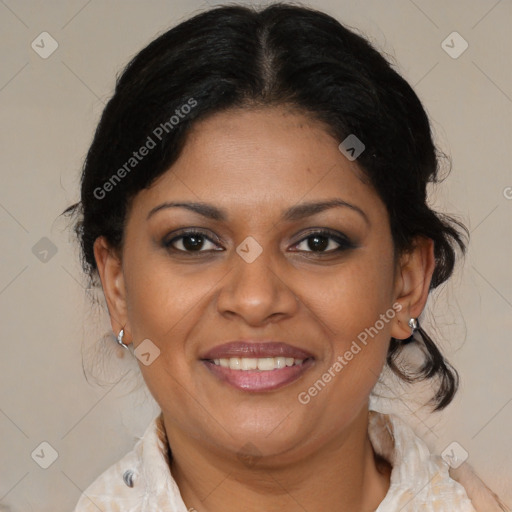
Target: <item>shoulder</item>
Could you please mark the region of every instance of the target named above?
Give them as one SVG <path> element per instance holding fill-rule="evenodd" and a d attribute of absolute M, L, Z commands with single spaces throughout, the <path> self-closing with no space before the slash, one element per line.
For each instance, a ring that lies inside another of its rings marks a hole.
<path fill-rule="evenodd" d="M 96 512 L 100 510 L 104 512 L 117 512 L 122 510 L 139 511 L 146 504 L 147 496 L 152 494 L 152 490 L 156 488 L 164 488 L 163 481 L 170 479 L 170 475 L 162 429 L 161 414 L 152 420 L 142 437 L 138 439 L 133 449 L 99 476 L 82 494 L 73 512 Z"/>
<path fill-rule="evenodd" d="M 463 486 L 477 511 L 488 512 L 512 512 L 512 511 L 478 476 L 470 465 L 466 462 L 456 468 L 450 468 L 450 475 L 454 480 L 458 482 Z"/>
<path fill-rule="evenodd" d="M 111 512 L 124 510 L 131 506 L 130 510 L 138 510 L 132 507 L 141 501 L 141 499 L 131 486 L 141 466 L 141 446 L 142 440 L 139 440 L 133 449 L 117 462 L 111 466 L 93 481 L 81 495 L 73 512 L 97 512 L 99 509 L 103 512 Z"/>
<path fill-rule="evenodd" d="M 378 512 L 388 512 L 398 505 L 405 506 L 403 512 L 420 509 L 435 502 L 439 504 L 438 510 L 447 511 L 454 510 L 472 512 L 509 512 L 509 510 L 489 488 L 476 476 L 467 463 L 462 464 L 457 470 L 453 469 L 442 457 L 431 452 L 425 442 L 416 435 L 411 427 L 396 414 L 384 414 L 371 409 L 369 419 L 369 435 L 374 451 L 389 461 L 392 466 L 391 483 L 389 491 Z"/>

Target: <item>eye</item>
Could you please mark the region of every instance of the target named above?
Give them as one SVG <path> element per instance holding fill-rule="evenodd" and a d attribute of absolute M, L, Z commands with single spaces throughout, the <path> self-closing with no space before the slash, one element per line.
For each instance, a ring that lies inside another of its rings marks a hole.
<path fill-rule="evenodd" d="M 329 253 L 340 252 L 347 249 L 353 248 L 356 246 L 347 237 L 340 233 L 334 232 L 327 230 L 319 230 L 310 233 L 297 244 L 293 247 L 296 247 L 298 251 L 321 253 Z"/>
<path fill-rule="evenodd" d="M 173 249 L 177 251 L 190 253 L 195 252 L 208 252 L 214 250 L 224 250 L 219 248 L 205 232 L 198 230 L 189 230 L 182 232 L 177 236 L 163 242 L 163 245 L 167 248 Z"/>

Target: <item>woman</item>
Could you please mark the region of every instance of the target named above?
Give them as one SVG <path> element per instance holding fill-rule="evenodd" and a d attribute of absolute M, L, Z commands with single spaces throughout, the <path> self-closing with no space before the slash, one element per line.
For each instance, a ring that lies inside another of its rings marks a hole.
<path fill-rule="evenodd" d="M 369 43 L 323 13 L 283 3 L 260 10 L 231 6 L 212 9 L 178 25 L 144 48 L 125 69 L 103 114 L 82 173 L 81 202 L 68 210 L 80 214 L 77 226 L 85 270 L 93 280 L 99 276 L 117 341 L 137 358 L 144 379 L 161 410 L 134 449 L 84 491 L 75 511 L 278 511 L 443 511 L 506 510 L 505 505 L 466 468 L 432 453 L 401 418 L 373 411 L 369 400 L 385 364 L 406 382 L 431 379 L 436 389 L 431 403 L 436 411 L 448 406 L 456 391 L 459 377 L 418 323 L 430 291 L 451 277 L 457 249 L 465 250 L 463 226 L 431 210 L 427 203 L 426 184 L 436 181 L 438 162 L 426 114 L 413 90 Z M 424 352 L 425 362 L 415 373 L 405 369 L 408 350 L 416 345 Z"/>

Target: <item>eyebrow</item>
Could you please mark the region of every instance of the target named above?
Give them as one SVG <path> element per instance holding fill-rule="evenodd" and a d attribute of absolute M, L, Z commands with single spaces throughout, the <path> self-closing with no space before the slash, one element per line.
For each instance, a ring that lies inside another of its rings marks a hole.
<path fill-rule="evenodd" d="M 364 211 L 359 207 L 338 198 L 316 202 L 308 202 L 295 205 L 284 211 L 282 215 L 282 220 L 287 221 L 297 221 L 335 207 L 346 207 L 356 212 L 362 216 L 366 223 L 370 224 L 368 217 Z M 147 220 L 157 212 L 169 208 L 184 208 L 199 214 L 207 218 L 219 221 L 226 221 L 228 216 L 225 211 L 218 208 L 210 204 L 201 202 L 165 202 L 151 209 L 147 216 Z"/>

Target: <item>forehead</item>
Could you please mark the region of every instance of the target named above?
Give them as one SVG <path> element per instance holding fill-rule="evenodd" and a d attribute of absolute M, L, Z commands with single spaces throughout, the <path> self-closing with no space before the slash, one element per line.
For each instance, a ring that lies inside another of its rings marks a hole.
<path fill-rule="evenodd" d="M 227 209 L 236 207 L 247 211 L 264 208 L 277 209 L 304 201 L 338 198 L 363 205 L 368 209 L 376 208 L 382 210 L 383 205 L 374 190 L 362 180 L 362 172 L 355 161 L 349 161 L 338 149 L 339 142 L 329 133 L 323 124 L 301 113 L 280 107 L 274 108 L 230 110 L 215 114 L 195 124 L 188 136 L 181 155 L 169 170 L 158 178 L 149 189 L 142 191 L 137 199 L 148 207 L 159 201 L 178 199 L 212 202 Z"/>

